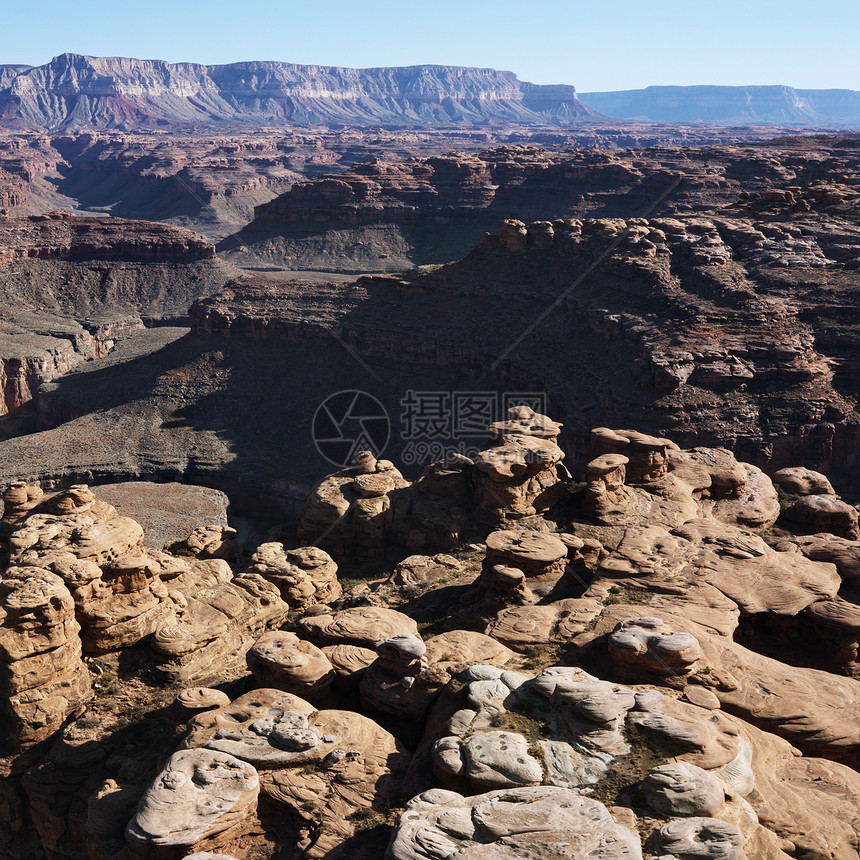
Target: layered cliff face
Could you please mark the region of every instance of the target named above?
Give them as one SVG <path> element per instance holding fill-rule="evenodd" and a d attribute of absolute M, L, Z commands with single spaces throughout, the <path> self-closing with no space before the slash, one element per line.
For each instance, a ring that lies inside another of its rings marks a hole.
<path fill-rule="evenodd" d="M 6 268 L 17 262 L 29 259 L 76 262 L 83 260 L 98 261 L 118 259 L 133 263 L 177 262 L 187 263 L 213 259 L 215 255 L 213 246 L 190 231 L 158 224 L 123 220 L 76 217 L 66 212 L 25 218 L 5 217 L 0 220 L 0 265 Z"/>
<path fill-rule="evenodd" d="M 183 314 L 189 302 L 223 284 L 231 270 L 216 258 L 213 246 L 190 230 L 149 222 L 74 216 L 67 212 L 25 217 L 0 217 L 0 271 L 4 275 L 0 291 L 10 311 L 38 311 L 81 318 L 125 311 L 154 316 Z"/>
<path fill-rule="evenodd" d="M 35 398 L 42 384 L 62 375 L 86 360 L 104 357 L 117 342 L 144 326 L 137 315 L 84 323 L 41 315 L 27 315 L 25 319 L 5 320 L 0 326 L 0 416 L 16 412 Z M 27 323 L 40 326 L 38 331 L 29 331 L 23 326 Z"/>
<path fill-rule="evenodd" d="M 29 71 L 32 67 L 26 65 L 16 64 L 2 64 L 0 67 L 0 89 L 4 89 L 11 85 L 12 81 L 21 74 Z"/>
<path fill-rule="evenodd" d="M 40 401 L 42 434 L 4 443 L 0 453 L 9 470 L 61 482 L 90 475 L 199 479 L 239 495 L 244 505 L 293 509 L 311 474 L 326 458 L 314 442 L 314 415 L 329 396 L 345 389 L 371 393 L 388 418 L 392 459 L 417 469 L 431 450 L 467 450 L 472 441 L 452 431 L 443 439 L 410 437 L 410 390 L 454 394 L 489 393 L 494 404 L 517 392 L 542 396 L 567 421 L 563 447 L 575 460 L 583 454 L 588 424 L 618 424 L 628 415 L 654 435 L 674 434 L 686 444 L 730 444 L 755 464 L 774 469 L 800 459 L 825 469 L 840 463 L 844 488 L 856 484 L 858 435 L 853 403 L 860 393 L 853 316 L 860 249 L 856 223 L 858 149 L 851 138 L 817 138 L 741 148 L 564 155 L 526 150 L 497 151 L 497 159 L 461 155 L 390 165 L 384 163 L 298 187 L 290 198 L 303 218 L 329 194 L 332 217 L 388 217 L 407 212 L 431 236 L 446 200 L 456 227 L 506 201 L 535 207 L 569 193 L 555 179 L 565 169 L 591 212 L 647 209 L 649 192 L 672 206 L 673 216 L 559 218 L 530 223 L 508 219 L 459 263 L 355 281 L 245 280 L 192 309 L 193 336 L 142 333 L 122 350 L 56 382 Z M 506 171 L 515 178 L 501 193 L 488 182 Z M 452 426 L 453 410 L 439 420 Z"/>
<path fill-rule="evenodd" d="M 844 492 L 857 492 L 860 430 L 853 406 L 860 392 L 854 318 L 843 311 L 854 302 L 860 261 L 860 232 L 848 216 L 858 196 L 835 200 L 833 187 L 816 185 L 788 200 L 749 196 L 717 214 L 641 219 L 563 219 L 525 224 L 511 219 L 459 263 L 346 283 L 264 279 L 240 280 L 191 308 L 192 335 L 153 342 L 142 335 L 103 360 L 58 380 L 41 397 L 43 432 L 0 445 L 3 474 L 65 482 L 92 474 L 200 480 L 228 491 L 239 505 L 295 510 L 297 498 L 327 454 L 325 433 L 320 444 L 319 412 L 337 392 L 364 392 L 386 428 L 385 456 L 411 475 L 436 451 L 469 452 L 477 442 L 468 425 L 456 422 L 457 409 L 498 406 L 514 396 L 549 403 L 567 424 L 560 442 L 572 465 L 583 462 L 590 424 L 616 425 L 631 414 L 647 433 L 673 435 L 685 444 L 732 445 L 748 462 L 773 470 L 800 460 L 835 473 Z M 440 413 L 427 418 L 428 402 Z"/>
<path fill-rule="evenodd" d="M 470 127 L 458 126 L 387 129 L 312 129 L 235 127 L 214 132 L 69 131 L 48 136 L 40 133 L 0 132 L 0 209 L 21 216 L 64 210 L 91 212 L 127 218 L 163 221 L 190 228 L 217 242 L 240 229 L 253 218 L 254 208 L 287 191 L 296 182 L 339 171 L 380 158 L 427 157 L 450 151 L 476 152 L 498 144 L 534 144 L 559 150 L 572 148 L 611 149 L 659 145 L 671 146 L 767 139 L 778 132 L 778 128 L 730 128 L 701 125 L 592 123 L 565 128 L 515 125 Z"/>
<path fill-rule="evenodd" d="M 34 128 L 86 126 L 101 128 L 141 127 L 180 124 L 210 124 L 216 122 L 284 124 L 303 126 L 332 124 L 363 125 L 395 124 L 410 125 L 571 122 L 592 117 L 597 113 L 578 101 L 573 86 L 544 87 L 520 82 L 513 73 L 486 69 L 440 66 L 366 69 L 362 70 L 268 62 L 251 62 L 209 67 L 190 63 L 175 64 L 125 58 L 95 58 L 65 53 L 44 66 L 20 72 L 0 94 L 0 117 L 6 125 Z"/>
<path fill-rule="evenodd" d="M 361 280 L 367 296 L 341 288 L 343 311 L 316 295 L 250 285 L 221 294 L 191 309 L 196 330 L 243 337 L 296 337 L 302 304 L 363 356 L 394 355 L 469 368 L 477 376 L 517 371 L 546 393 L 567 421 L 567 451 L 581 453 L 580 421 L 618 422 L 626 414 L 636 414 L 638 423 L 650 432 L 675 434 L 690 444 L 730 444 L 752 462 L 776 468 L 801 455 L 829 469 L 840 463 L 844 480 L 856 481 L 858 426 L 853 407 L 858 392 L 852 316 L 843 309 L 854 302 L 860 267 L 860 235 L 851 216 L 860 194 L 846 188 L 847 199 L 820 206 L 827 186 L 817 185 L 791 199 L 751 195 L 717 215 L 642 219 L 571 219 L 525 224 L 511 220 L 460 263 L 407 275 Z"/>
<path fill-rule="evenodd" d="M 184 314 L 189 302 L 222 286 L 230 270 L 215 258 L 213 247 L 194 233 L 174 227 L 119 219 L 77 218 L 66 213 L 26 217 L 0 217 L 0 300 L 5 308 L 0 327 L 0 416 L 16 411 L 32 400 L 41 384 L 63 374 L 87 359 L 103 357 L 119 340 L 143 326 L 142 317 Z"/>
<path fill-rule="evenodd" d="M 444 263 L 463 255 L 503 218 L 515 217 L 523 221 L 575 217 L 631 217 L 645 213 L 666 215 L 704 211 L 734 203 L 742 193 L 765 193 L 829 183 L 855 185 L 858 166 L 857 139 L 811 137 L 760 143 L 677 148 L 661 147 L 621 151 L 554 151 L 528 145 L 495 147 L 478 153 L 453 152 L 443 156 L 363 164 L 338 174 L 296 184 L 279 197 L 256 208 L 254 221 L 219 245 L 219 249 L 252 266 L 262 261 L 292 269 L 353 272 L 395 271 L 411 265 Z"/>

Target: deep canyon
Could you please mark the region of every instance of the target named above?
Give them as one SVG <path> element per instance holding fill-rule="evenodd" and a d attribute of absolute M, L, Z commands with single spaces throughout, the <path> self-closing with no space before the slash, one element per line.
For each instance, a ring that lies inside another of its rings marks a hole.
<path fill-rule="evenodd" d="M 0 66 L 0 854 L 3 860 L 450 860 L 454 857 L 631 860 L 856 860 L 860 855 L 860 520 L 860 136 L 856 91 L 695 87 L 580 94 L 571 86 L 536 86 L 499 70 L 436 66 L 360 70 L 257 62 L 214 66 L 64 54 L 43 66 Z"/>

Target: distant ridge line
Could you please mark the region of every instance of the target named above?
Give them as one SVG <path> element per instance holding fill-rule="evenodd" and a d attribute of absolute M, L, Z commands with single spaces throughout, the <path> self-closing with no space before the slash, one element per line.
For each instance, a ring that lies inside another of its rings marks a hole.
<path fill-rule="evenodd" d="M 131 129 L 240 124 L 299 126 L 482 126 L 497 124 L 569 125 L 603 117 L 579 100 L 571 85 L 538 85 L 521 81 L 511 72 L 492 69 L 435 65 L 357 69 L 250 60 L 221 66 L 116 57 L 100 58 L 67 53 L 39 67 L 0 65 L 0 127 L 59 131 L 72 128 Z"/>
<path fill-rule="evenodd" d="M 580 94 L 581 100 L 598 111 L 619 119 L 667 122 L 705 122 L 731 125 L 771 124 L 794 125 L 803 127 L 846 128 L 860 127 L 860 92 L 848 89 L 798 89 L 784 85 L 738 86 L 697 85 L 693 86 L 652 86 L 641 89 Z"/>

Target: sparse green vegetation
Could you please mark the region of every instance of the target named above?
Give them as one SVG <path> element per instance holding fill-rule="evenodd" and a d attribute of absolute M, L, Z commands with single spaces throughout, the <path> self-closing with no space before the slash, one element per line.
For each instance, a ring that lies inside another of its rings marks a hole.
<path fill-rule="evenodd" d="M 666 762 L 665 756 L 650 743 L 645 735 L 635 724 L 628 722 L 625 731 L 630 750 L 629 754 L 616 758 L 608 770 L 589 792 L 589 796 L 610 806 L 616 804 L 624 793 L 636 792 L 640 782 L 651 769 Z M 638 799 L 634 793 L 634 800 Z"/>
<path fill-rule="evenodd" d="M 562 646 L 555 644 L 542 644 L 528 647 L 525 653 L 527 658 L 523 664 L 523 668 L 531 671 L 540 670 L 549 666 L 558 664 L 560 662 L 562 653 Z"/>
<path fill-rule="evenodd" d="M 628 604 L 644 604 L 648 602 L 651 596 L 651 592 L 647 589 L 626 584 L 610 586 L 608 595 L 603 601 L 605 605 Z"/>
<path fill-rule="evenodd" d="M 388 817 L 378 812 L 370 807 L 361 807 L 348 816 L 348 820 L 352 822 L 356 832 L 362 832 L 374 829 L 380 827 L 391 826 L 393 822 L 390 822 Z"/>

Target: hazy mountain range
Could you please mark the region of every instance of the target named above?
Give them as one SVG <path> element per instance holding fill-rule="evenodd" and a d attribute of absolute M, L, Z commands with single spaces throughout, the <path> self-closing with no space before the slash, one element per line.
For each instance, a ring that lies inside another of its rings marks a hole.
<path fill-rule="evenodd" d="M 860 127 L 860 92 L 849 90 L 799 90 L 784 86 L 723 87 L 719 86 L 660 87 L 579 95 L 571 85 L 537 85 L 519 80 L 513 73 L 494 69 L 428 65 L 424 66 L 354 69 L 256 61 L 213 66 L 126 58 L 97 58 L 65 53 L 44 66 L 0 65 L 0 127 L 25 129 L 108 128 L 133 129 L 249 124 L 301 126 L 460 126 L 496 124 L 566 125 L 608 119 L 737 124 L 776 124 L 829 128 Z"/>
<path fill-rule="evenodd" d="M 847 89 L 797 89 L 787 86 L 654 86 L 636 90 L 586 93 L 579 96 L 583 101 L 600 112 L 617 118 L 675 122 L 695 121 L 734 124 L 774 123 L 806 126 L 845 127 L 860 125 L 860 92 Z"/>

